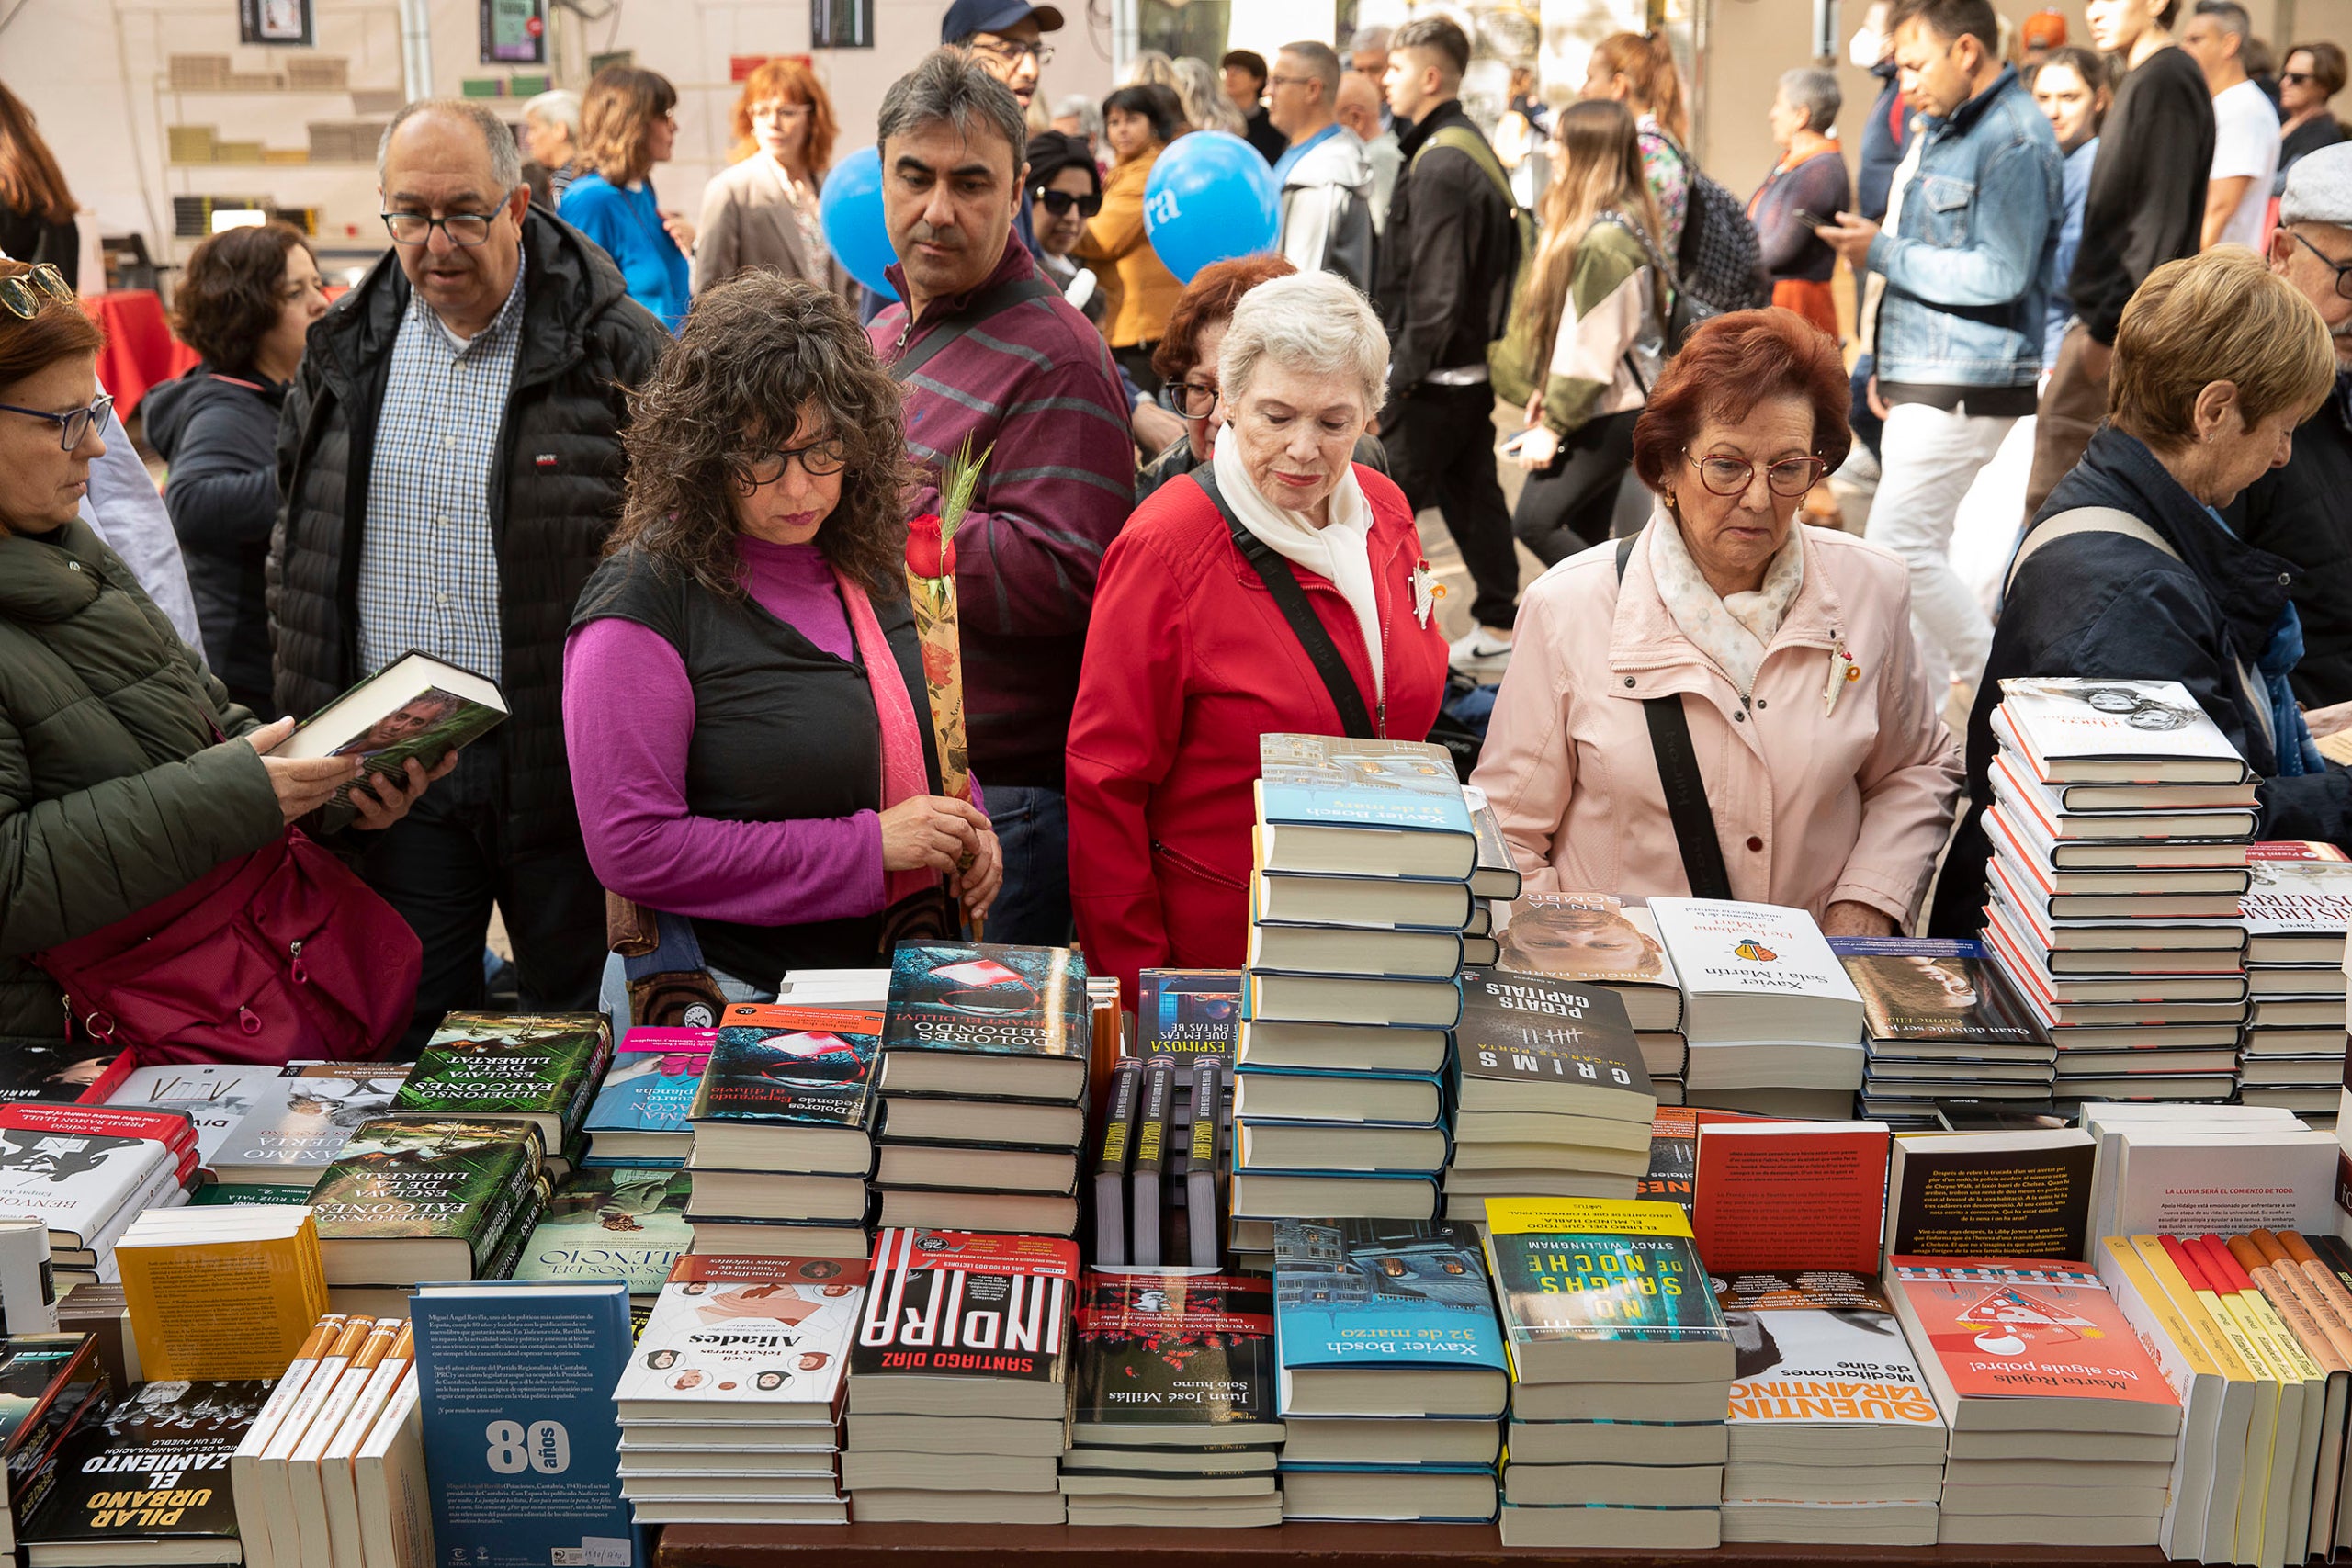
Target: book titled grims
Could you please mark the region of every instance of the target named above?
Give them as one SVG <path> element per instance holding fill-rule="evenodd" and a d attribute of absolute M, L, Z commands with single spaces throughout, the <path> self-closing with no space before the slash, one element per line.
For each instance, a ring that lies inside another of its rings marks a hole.
<path fill-rule="evenodd" d="M 871 1263 L 871 1280 L 850 1362 L 853 1411 L 860 1413 L 986 1416 L 1066 1419 L 1070 1402 L 1069 1349 L 1080 1273 L 1079 1247 L 1065 1238 L 886 1227 L 877 1235 Z"/>
<path fill-rule="evenodd" d="M 271 754 L 291 760 L 334 757 L 361 757 L 366 773 L 401 774 L 413 758 L 427 770 L 505 719 L 509 708 L 497 685 L 487 678 L 413 649 L 341 694 L 298 727 Z M 334 806 L 346 806 L 351 786 L 347 784 L 336 795 Z"/>
<path fill-rule="evenodd" d="M 1075 1100 L 1084 1086 L 1093 1032 L 1083 961 L 1067 948 L 985 943 L 901 943 L 894 953 L 882 1041 L 884 1092 Z"/>

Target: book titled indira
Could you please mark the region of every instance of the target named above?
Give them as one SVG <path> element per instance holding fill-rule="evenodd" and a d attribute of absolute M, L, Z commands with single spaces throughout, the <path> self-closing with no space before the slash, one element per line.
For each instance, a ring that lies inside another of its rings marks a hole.
<path fill-rule="evenodd" d="M 854 1413 L 1068 1419 L 1072 1391 L 1069 1374 L 1071 1327 L 1079 1285 L 1080 1256 L 1074 1241 L 1049 1237 L 885 1227 L 876 1237 L 869 1287 L 850 1361 L 852 1403 Z"/>
<path fill-rule="evenodd" d="M 1083 960 L 1067 948 L 985 943 L 901 943 L 893 957 L 884 1031 L 881 1088 L 888 1093 L 971 1095 L 1073 1101 L 1084 1089 L 1092 1033 Z"/>

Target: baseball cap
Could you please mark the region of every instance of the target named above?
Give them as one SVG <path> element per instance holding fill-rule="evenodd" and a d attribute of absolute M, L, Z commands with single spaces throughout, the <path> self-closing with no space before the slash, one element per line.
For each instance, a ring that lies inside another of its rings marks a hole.
<path fill-rule="evenodd" d="M 1025 0 L 954 0 L 941 24 L 941 43 L 956 44 L 978 32 L 1001 33 L 1034 17 L 1042 33 L 1059 30 L 1063 25 L 1062 14 L 1052 6 L 1033 6 Z"/>
<path fill-rule="evenodd" d="M 2064 16 L 2057 11 L 2045 9 L 2035 13 L 2026 18 L 2021 28 L 2022 45 L 2032 48 L 2055 48 L 2064 46 L 2067 39 L 2067 28 Z"/>

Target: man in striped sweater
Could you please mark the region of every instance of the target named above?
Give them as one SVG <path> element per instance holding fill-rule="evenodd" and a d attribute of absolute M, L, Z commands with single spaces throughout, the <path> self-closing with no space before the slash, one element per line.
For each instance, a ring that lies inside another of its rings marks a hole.
<path fill-rule="evenodd" d="M 985 476 L 955 539 L 970 758 L 1006 858 L 1005 884 L 987 923 L 992 941 L 1060 944 L 1070 935 L 1063 758 L 1101 557 L 1133 507 L 1134 460 L 1125 400 L 1102 335 L 1043 278 L 1012 228 L 1025 188 L 1025 126 L 1015 96 L 963 51 L 941 49 L 889 87 L 878 120 L 887 221 L 899 261 L 888 273 L 901 297 L 867 329 L 885 363 L 902 384 L 910 456 L 928 475 L 910 509 L 915 515 L 938 510 L 937 473 L 965 446 L 989 453 Z"/>

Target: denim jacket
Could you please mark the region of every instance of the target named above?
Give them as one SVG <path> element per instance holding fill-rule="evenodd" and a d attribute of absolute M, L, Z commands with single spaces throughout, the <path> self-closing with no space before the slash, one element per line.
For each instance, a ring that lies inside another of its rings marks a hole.
<path fill-rule="evenodd" d="M 2040 369 L 2051 262 L 2063 218 L 2062 159 L 2051 127 L 2022 89 L 2014 68 L 2005 68 L 1993 85 L 1942 119 L 1921 119 L 1922 144 L 1912 181 L 1903 193 L 1899 225 L 1872 239 L 1867 262 L 1886 281 L 1874 334 L 1878 374 L 1883 380 L 1944 386 L 2032 386 Z"/>

